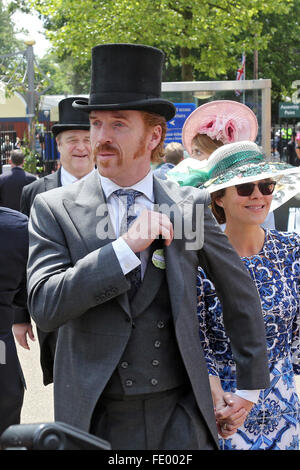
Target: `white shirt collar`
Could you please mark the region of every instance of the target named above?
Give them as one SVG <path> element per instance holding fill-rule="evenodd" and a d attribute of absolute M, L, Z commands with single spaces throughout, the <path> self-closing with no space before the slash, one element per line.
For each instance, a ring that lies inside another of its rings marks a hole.
<path fill-rule="evenodd" d="M 153 173 L 151 168 L 147 175 L 141 180 L 135 184 L 127 188 L 134 189 L 141 192 L 152 202 L 154 202 L 153 183 Z M 98 172 L 102 187 L 104 193 L 107 201 L 110 196 L 111 196 L 113 192 L 119 189 L 126 189 L 121 187 L 109 179 L 103 176 Z"/>
<path fill-rule="evenodd" d="M 76 177 L 70 173 L 62 166 L 61 167 L 61 182 L 62 186 L 67 186 L 65 185 L 71 184 L 79 180 Z M 95 169 L 92 170 L 92 171 L 80 178 L 80 180 L 83 180 L 87 178 L 91 173 L 95 171 Z"/>

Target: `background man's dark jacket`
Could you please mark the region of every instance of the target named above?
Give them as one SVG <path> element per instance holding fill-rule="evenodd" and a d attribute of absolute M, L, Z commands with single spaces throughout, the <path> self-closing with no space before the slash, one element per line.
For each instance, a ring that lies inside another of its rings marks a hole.
<path fill-rule="evenodd" d="M 0 352 L 0 435 L 9 425 L 20 423 L 20 414 L 23 401 L 25 383 L 18 357 L 12 330 L 13 323 L 22 323 L 30 321 L 27 306 L 26 275 L 26 267 L 28 252 L 28 218 L 19 212 L 0 206 L 0 242 L 1 246 L 0 257 Z"/>
<path fill-rule="evenodd" d="M 0 175 L 0 206 L 8 207 L 8 208 L 20 211 L 20 203 L 23 187 L 31 183 L 36 180 L 36 177 L 33 175 L 24 171 L 22 167 L 13 167 L 12 169 Z"/>

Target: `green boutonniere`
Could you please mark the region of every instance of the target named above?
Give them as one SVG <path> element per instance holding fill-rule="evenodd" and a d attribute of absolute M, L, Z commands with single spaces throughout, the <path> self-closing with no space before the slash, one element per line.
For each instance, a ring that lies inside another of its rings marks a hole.
<path fill-rule="evenodd" d="M 164 255 L 164 250 L 162 249 L 157 249 L 159 250 L 155 250 L 152 257 L 152 262 L 154 265 L 155 266 L 160 269 L 166 269 L 166 267 Z"/>

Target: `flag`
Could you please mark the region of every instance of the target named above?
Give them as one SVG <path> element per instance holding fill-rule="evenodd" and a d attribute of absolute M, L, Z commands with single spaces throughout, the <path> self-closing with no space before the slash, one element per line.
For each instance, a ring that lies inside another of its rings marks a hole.
<path fill-rule="evenodd" d="M 246 57 L 244 52 L 242 55 L 241 62 L 236 74 L 236 80 L 245 80 L 245 65 Z M 236 96 L 239 96 L 241 93 L 240 89 L 235 91 Z"/>

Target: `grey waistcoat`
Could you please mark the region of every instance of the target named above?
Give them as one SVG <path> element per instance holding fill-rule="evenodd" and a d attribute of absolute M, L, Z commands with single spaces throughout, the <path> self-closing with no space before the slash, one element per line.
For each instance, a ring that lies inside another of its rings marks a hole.
<path fill-rule="evenodd" d="M 117 367 L 103 392 L 102 396 L 118 395 L 125 396 L 141 395 L 169 390 L 179 387 L 187 382 L 187 374 L 176 342 L 167 283 L 165 276 L 156 296 L 147 309 L 142 312 L 132 310 L 134 325 L 130 339 Z"/>

